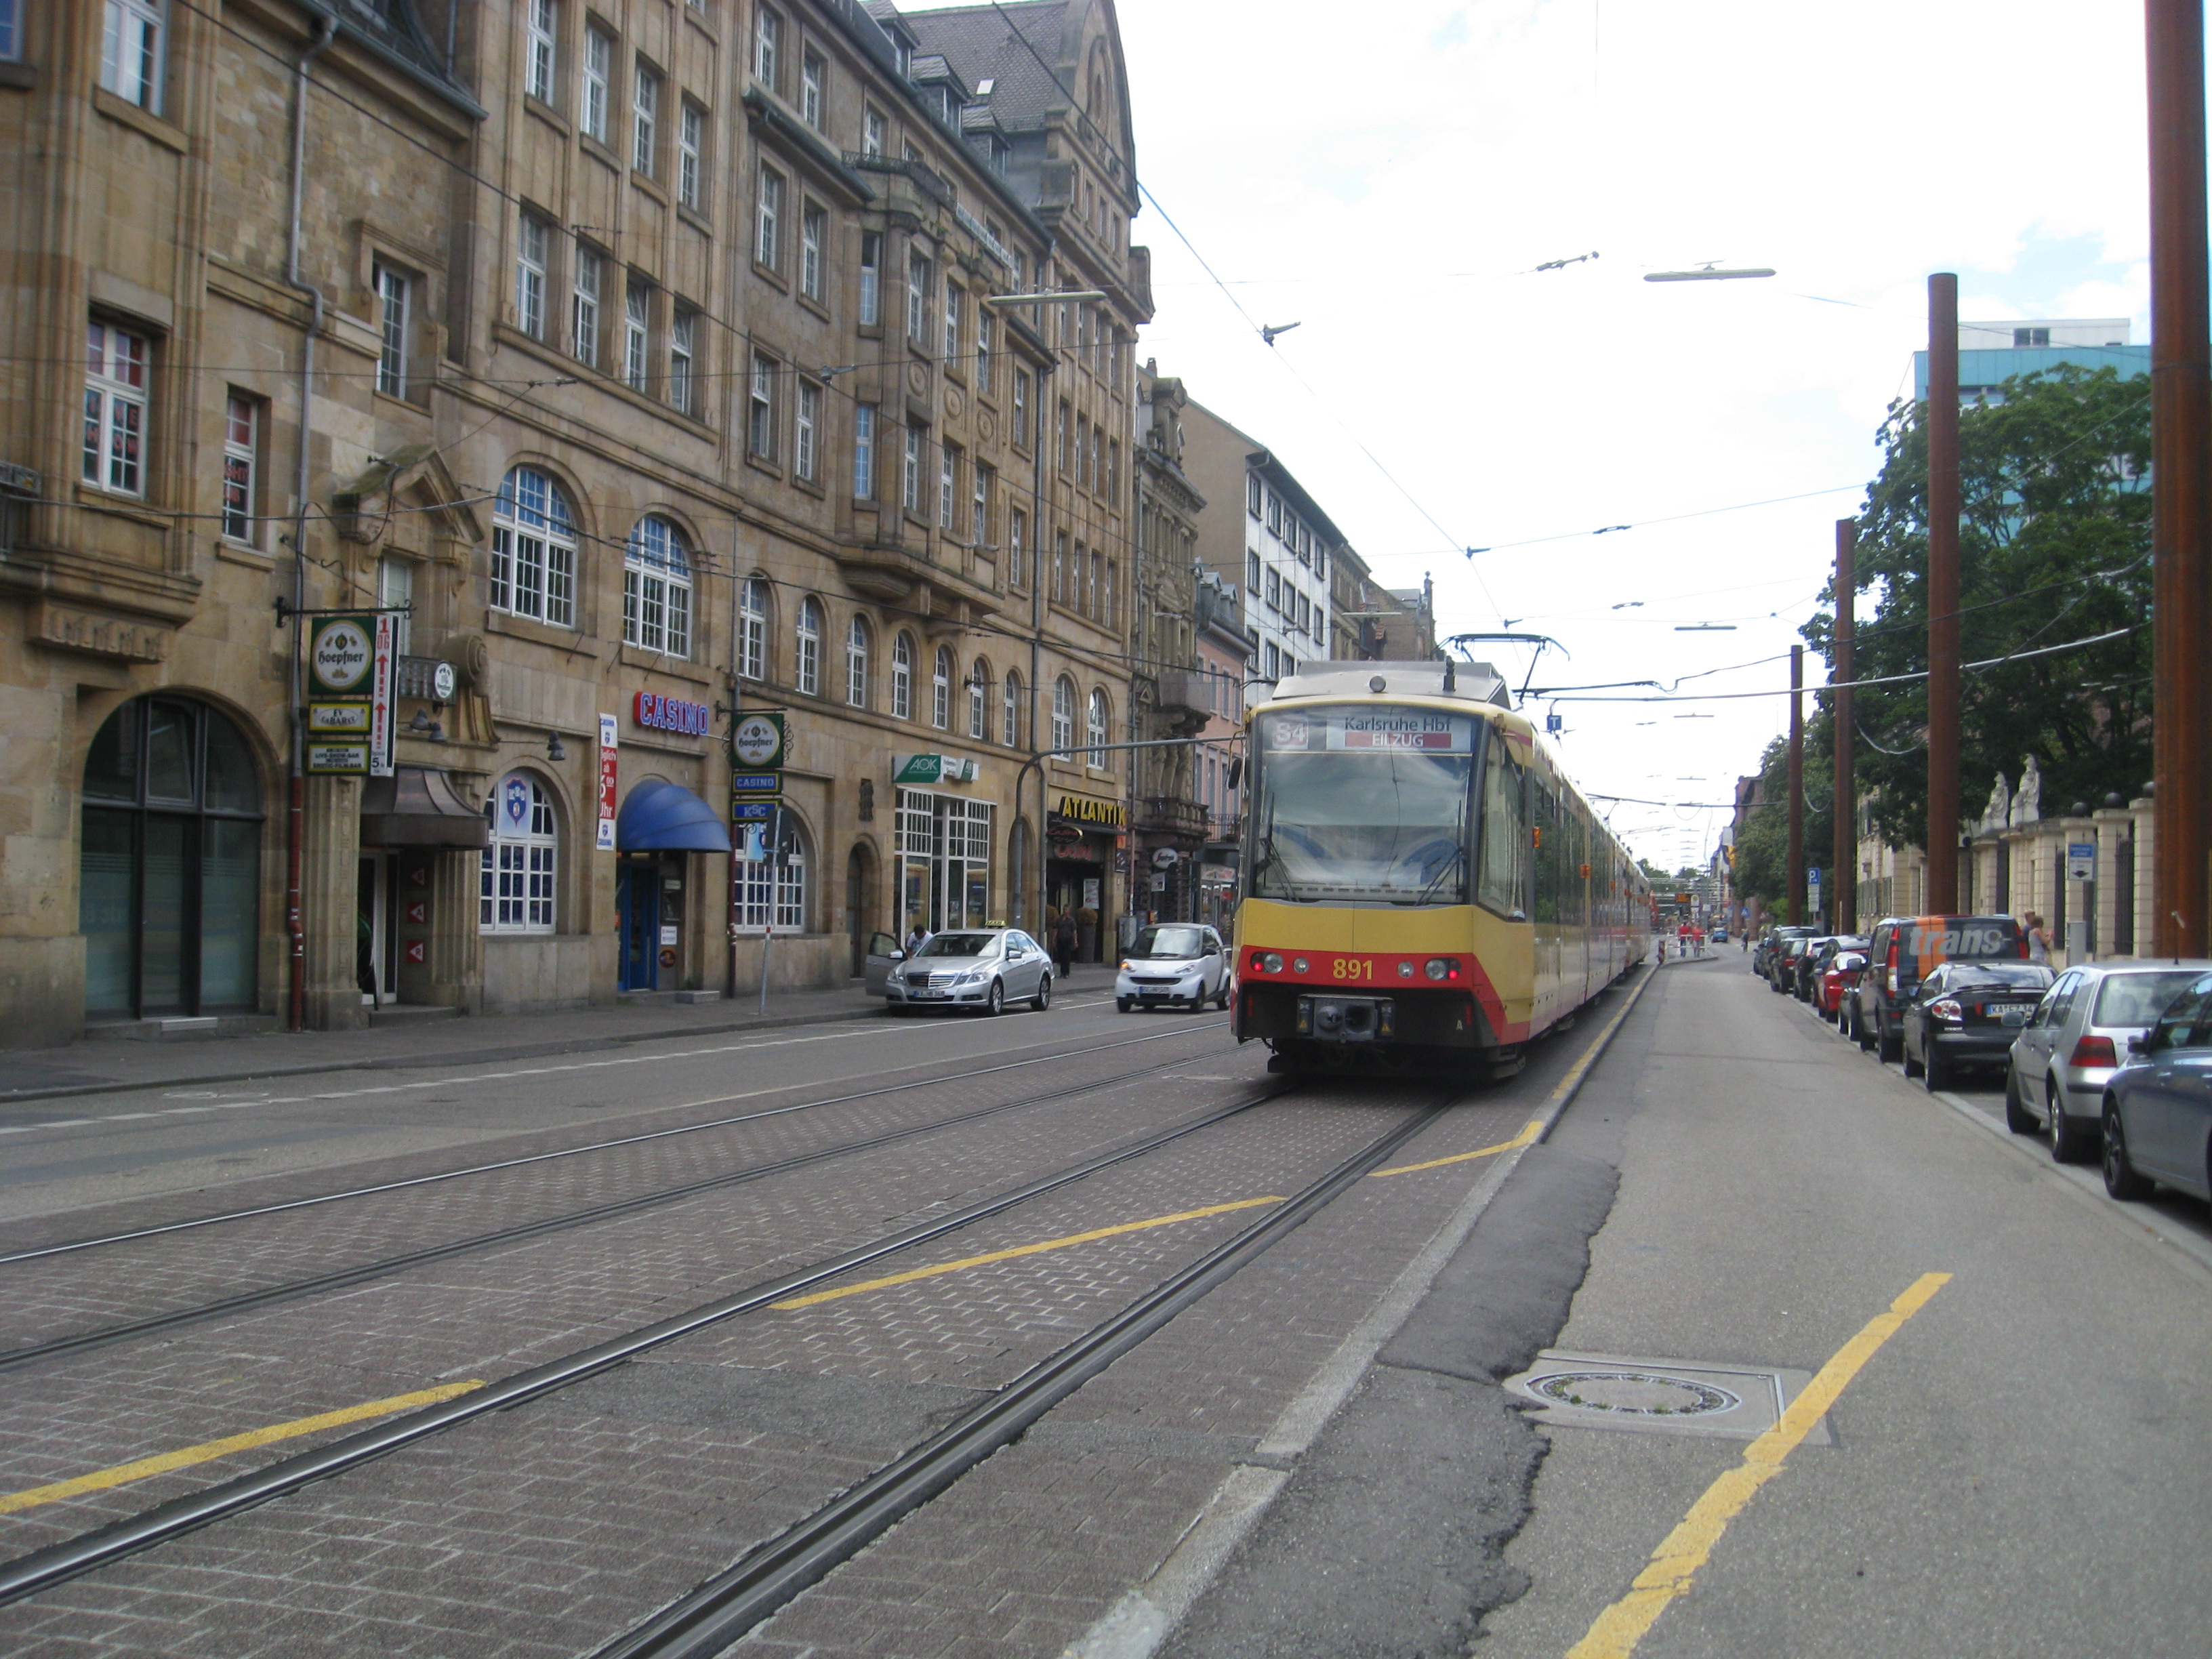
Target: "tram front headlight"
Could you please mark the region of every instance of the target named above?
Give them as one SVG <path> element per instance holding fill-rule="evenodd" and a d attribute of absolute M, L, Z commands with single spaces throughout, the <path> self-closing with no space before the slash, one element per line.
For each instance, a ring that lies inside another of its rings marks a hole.
<path fill-rule="evenodd" d="M 1458 978 L 1458 963 L 1454 958 L 1430 958 L 1425 965 L 1425 974 L 1430 980 L 1438 982 Z"/>
<path fill-rule="evenodd" d="M 1310 971 L 1310 964 L 1306 958 L 1301 957 L 1294 959 L 1292 965 L 1294 971 L 1303 976 Z"/>
<path fill-rule="evenodd" d="M 1279 953 L 1270 952 L 1255 952 L 1252 958 L 1253 968 L 1257 971 L 1267 973 L 1280 973 L 1283 968 L 1283 959 Z"/>
<path fill-rule="evenodd" d="M 1409 961 L 1401 961 L 1397 965 L 1397 974 L 1402 979 L 1410 979 L 1413 976 L 1415 970 L 1413 963 Z"/>

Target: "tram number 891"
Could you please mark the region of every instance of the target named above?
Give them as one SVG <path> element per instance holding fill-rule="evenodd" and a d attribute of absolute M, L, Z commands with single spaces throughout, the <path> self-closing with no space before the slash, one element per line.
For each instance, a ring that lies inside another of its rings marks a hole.
<path fill-rule="evenodd" d="M 1371 960 L 1339 957 L 1332 963 L 1332 978 L 1340 981 L 1363 980 L 1371 982 L 1375 977 L 1375 965 Z"/>

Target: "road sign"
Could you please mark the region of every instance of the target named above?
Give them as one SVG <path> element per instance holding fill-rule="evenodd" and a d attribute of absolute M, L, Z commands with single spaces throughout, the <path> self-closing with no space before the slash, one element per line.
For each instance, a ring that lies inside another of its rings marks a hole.
<path fill-rule="evenodd" d="M 785 759 L 786 732 L 783 715 L 779 712 L 745 714 L 738 720 L 732 733 L 732 750 L 737 763 L 747 769 L 763 770 L 780 769 Z"/>
<path fill-rule="evenodd" d="M 2069 842 L 2067 850 L 2068 876 L 2069 879 L 2091 880 L 2094 878 L 2096 845 L 2093 842 Z"/>

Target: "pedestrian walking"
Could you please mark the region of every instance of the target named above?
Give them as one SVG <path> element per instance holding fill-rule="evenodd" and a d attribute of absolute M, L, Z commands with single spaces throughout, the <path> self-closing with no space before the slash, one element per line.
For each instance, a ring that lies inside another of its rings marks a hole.
<path fill-rule="evenodd" d="M 1072 910 L 1063 910 L 1054 926 L 1052 951 L 1058 976 L 1064 978 L 1069 975 L 1074 960 L 1078 940 L 1077 923 Z"/>
<path fill-rule="evenodd" d="M 2027 912 L 2023 917 L 2027 930 L 2026 935 L 2028 950 L 2028 959 L 2031 963 L 2047 963 L 2050 958 L 2050 942 L 2042 917 L 2038 913 Z"/>

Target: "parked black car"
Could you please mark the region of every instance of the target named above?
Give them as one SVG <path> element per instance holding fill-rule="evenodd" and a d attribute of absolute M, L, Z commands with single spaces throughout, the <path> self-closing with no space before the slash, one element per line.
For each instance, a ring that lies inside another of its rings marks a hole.
<path fill-rule="evenodd" d="M 2013 1042 L 2032 1018 L 2055 975 L 2047 965 L 2015 961 L 1989 963 L 1948 963 L 1938 965 L 1921 981 L 1901 1017 L 1902 1060 L 1906 1077 L 1923 1076 L 1930 1092 L 1948 1087 L 1955 1069 L 1965 1065 L 1996 1066 L 2008 1063 Z"/>
<path fill-rule="evenodd" d="M 1810 927 L 1777 925 L 1768 927 L 1755 942 L 1750 955 L 1749 969 L 1755 975 L 1771 980 L 1771 964 L 1773 955 L 1779 947 L 1791 939 L 1808 937 L 1814 931 Z"/>
<path fill-rule="evenodd" d="M 1903 1056 L 1902 1012 L 1916 995 L 1923 979 L 1945 962 L 2025 961 L 2028 947 L 2018 921 L 2009 915 L 1951 915 L 1889 916 L 1876 923 L 1870 935 L 1868 968 L 1860 975 L 1850 1024 L 1861 1048 L 1877 1048 L 1881 1060 L 1898 1060 Z"/>

